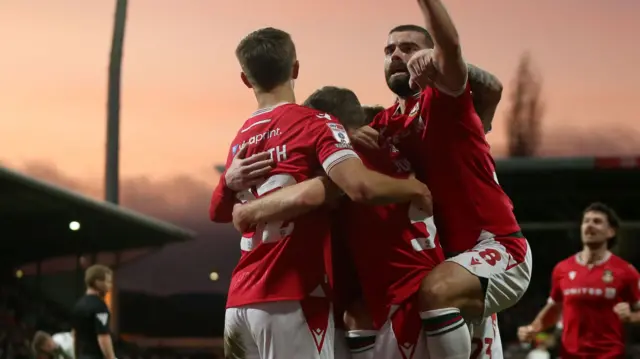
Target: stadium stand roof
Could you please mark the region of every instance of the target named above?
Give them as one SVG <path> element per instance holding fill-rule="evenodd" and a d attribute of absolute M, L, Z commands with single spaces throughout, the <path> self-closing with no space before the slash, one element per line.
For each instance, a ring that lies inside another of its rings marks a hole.
<path fill-rule="evenodd" d="M 576 226 L 584 208 L 589 204 L 596 201 L 603 202 L 613 207 L 625 222 L 626 229 L 640 229 L 640 211 L 636 210 L 640 199 L 640 158 L 584 158 L 545 158 L 505 159 L 496 161 L 497 173 L 501 185 L 514 202 L 515 212 L 524 229 L 558 229 Z"/>
<path fill-rule="evenodd" d="M 113 204 L 93 199 L 27 176 L 0 166 L 0 258 L 11 261 L 14 265 L 59 256 L 157 246 L 193 238 L 193 232 L 168 223 L 138 213 Z M 70 224 L 75 221 L 81 226 L 77 231 L 71 230 Z"/>

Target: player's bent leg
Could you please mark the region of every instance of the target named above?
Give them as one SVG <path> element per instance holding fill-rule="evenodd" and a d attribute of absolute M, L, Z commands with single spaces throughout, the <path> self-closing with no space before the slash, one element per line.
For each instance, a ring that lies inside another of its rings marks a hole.
<path fill-rule="evenodd" d="M 378 331 L 374 329 L 373 321 L 370 314 L 366 308 L 362 300 L 358 299 L 350 304 L 348 309 L 344 312 L 344 323 L 347 330 L 346 339 L 352 359 L 372 359 Z"/>
<path fill-rule="evenodd" d="M 246 306 L 246 316 L 261 359 L 299 358 L 322 359 L 334 359 L 334 330 L 333 315 L 331 309 L 331 302 L 326 298 L 311 297 L 299 301 L 288 301 L 263 303 Z"/>
<path fill-rule="evenodd" d="M 260 357 L 256 343 L 253 339 L 252 334 L 246 319 L 246 308 L 228 308 L 225 313 L 224 340 L 224 355 L 225 359 L 260 359 Z"/>
<path fill-rule="evenodd" d="M 461 309 L 465 309 L 466 313 L 477 315 L 482 314 L 483 293 L 480 281 L 466 270 L 455 263 L 449 262 L 443 262 L 423 279 L 418 293 L 420 312 L 422 323 L 427 339 L 428 350 L 431 357 L 447 359 L 469 359 L 471 352 L 471 339 L 469 331 L 461 313 Z"/>
<path fill-rule="evenodd" d="M 470 251 L 462 253 L 452 258 L 447 259 L 447 262 L 456 263 L 478 279 L 482 285 L 483 307 L 480 318 L 486 317 L 499 312 L 516 304 L 524 294 L 529 285 L 532 271 L 532 258 L 530 248 L 525 238 L 520 232 L 505 236 L 492 236 L 484 238 Z M 461 307 L 466 318 L 475 320 L 479 316 L 471 310 L 477 310 L 478 304 L 467 308 Z"/>

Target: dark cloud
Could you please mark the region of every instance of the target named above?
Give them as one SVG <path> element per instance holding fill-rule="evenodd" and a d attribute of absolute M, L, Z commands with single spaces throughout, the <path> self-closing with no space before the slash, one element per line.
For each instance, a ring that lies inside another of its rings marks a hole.
<path fill-rule="evenodd" d="M 208 218 L 208 209 L 211 192 L 215 182 L 208 183 L 185 175 L 180 175 L 164 180 L 154 180 L 144 177 L 124 178 L 121 182 L 121 201 L 123 206 L 160 219 L 194 230 L 198 234 L 195 240 L 166 246 L 137 260 L 126 264 L 118 271 L 120 287 L 126 290 L 136 290 L 164 295 L 168 294 L 188 292 L 226 292 L 230 275 L 239 255 L 239 234 L 229 225 L 220 225 L 211 223 Z M 91 197 L 102 198 L 102 183 L 75 179 L 67 176 L 50 163 L 44 162 L 31 162 L 21 167 L 22 172 L 39 179 L 74 190 Z M 209 281 L 209 274 L 212 270 L 220 273 L 220 280 L 216 282 Z"/>

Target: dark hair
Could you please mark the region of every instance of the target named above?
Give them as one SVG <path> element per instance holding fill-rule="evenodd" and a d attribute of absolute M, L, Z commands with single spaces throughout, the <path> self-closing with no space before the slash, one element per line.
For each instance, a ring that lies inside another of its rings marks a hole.
<path fill-rule="evenodd" d="M 373 122 L 374 118 L 380 113 L 386 109 L 382 106 L 376 105 L 374 106 L 364 106 L 362 107 L 365 115 L 365 124 L 369 124 Z"/>
<path fill-rule="evenodd" d="M 311 94 L 302 105 L 321 111 L 326 112 L 336 117 L 346 128 L 357 128 L 365 125 L 365 114 L 359 101 L 355 93 L 349 89 L 332 86 L 325 86 Z"/>
<path fill-rule="evenodd" d="M 34 355 L 37 356 L 42 353 L 42 348 L 46 342 L 50 337 L 51 336 L 47 333 L 43 331 L 36 331 L 32 340 L 31 344 L 31 348 Z"/>
<path fill-rule="evenodd" d="M 423 27 L 417 25 L 409 24 L 401 25 L 395 27 L 389 31 L 389 35 L 396 32 L 400 32 L 411 31 L 420 33 L 425 36 L 426 45 L 429 47 L 433 47 L 434 43 L 433 39 L 428 30 Z"/>
<path fill-rule="evenodd" d="M 615 230 L 614 236 L 609 239 L 607 244 L 608 248 L 612 248 L 617 244 L 618 234 L 618 229 L 619 231 L 621 221 L 614 209 L 603 203 L 599 202 L 595 202 L 590 204 L 585 208 L 583 212 L 583 216 L 588 212 L 598 212 L 604 214 L 607 219 L 609 226 Z"/>
<path fill-rule="evenodd" d="M 85 274 L 85 285 L 90 288 L 94 288 L 96 280 L 97 281 L 105 280 L 107 275 L 112 275 L 112 271 L 109 267 L 99 264 L 95 264 L 97 265 L 93 265 L 86 269 Z"/>
<path fill-rule="evenodd" d="M 252 85 L 262 91 L 271 91 L 277 86 L 283 84 L 291 78 L 293 67 L 296 60 L 296 53 L 295 46 L 290 35 L 284 31 L 270 27 L 254 31 L 245 37 L 238 45 L 236 49 L 236 56 L 241 66 L 243 71 Z"/>

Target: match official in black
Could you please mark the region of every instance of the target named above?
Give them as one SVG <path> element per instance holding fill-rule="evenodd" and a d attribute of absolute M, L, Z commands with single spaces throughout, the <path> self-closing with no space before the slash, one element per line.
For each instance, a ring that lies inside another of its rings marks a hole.
<path fill-rule="evenodd" d="M 93 265 L 86 270 L 85 275 L 85 283 L 87 288 L 85 295 L 78 300 L 73 310 L 72 317 L 72 323 L 75 340 L 75 359 L 116 359 L 113 346 L 110 330 L 110 318 L 111 314 L 104 299 L 106 294 L 111 290 L 112 284 L 112 272 L 110 268 L 102 265 Z"/>

